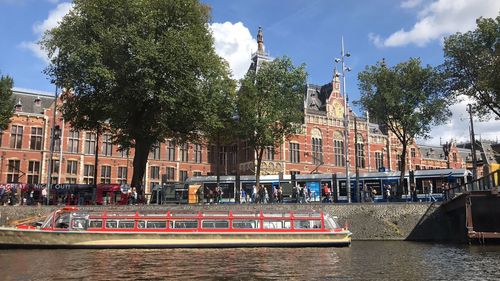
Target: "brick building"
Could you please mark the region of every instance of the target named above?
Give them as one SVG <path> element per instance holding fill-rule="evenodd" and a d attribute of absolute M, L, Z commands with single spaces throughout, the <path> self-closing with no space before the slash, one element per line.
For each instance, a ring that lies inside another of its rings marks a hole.
<path fill-rule="evenodd" d="M 133 171 L 132 164 L 134 151 L 119 151 L 119 147 L 111 142 L 111 135 L 105 132 L 97 138 L 96 133 L 83 131 L 74 131 L 68 123 L 64 121 L 58 112 L 53 121 L 54 98 L 52 94 L 14 88 L 14 97 L 16 101 L 15 112 L 8 128 L 0 134 L 0 183 L 47 183 L 49 174 L 50 142 L 53 125 L 60 127 L 59 137 L 55 142 L 51 175 L 53 183 L 74 183 L 89 184 L 94 183 L 95 153 L 98 147 L 97 183 L 130 183 Z M 332 81 L 322 86 L 309 84 L 305 86 L 304 105 L 304 121 L 301 132 L 274 149 L 270 147 L 265 153 L 262 165 L 262 174 L 325 173 L 345 173 L 344 122 L 344 99 L 340 91 L 340 79 L 334 73 Z M 177 144 L 168 140 L 153 147 L 147 164 L 144 182 L 148 193 L 152 185 L 164 181 L 181 182 L 190 176 L 215 174 L 215 162 L 219 161 L 222 175 L 241 174 L 254 174 L 256 164 L 253 149 L 241 141 L 234 145 L 221 147 L 219 152 L 215 152 L 215 147 L 189 143 Z M 379 126 L 349 110 L 350 119 L 349 128 L 349 140 L 350 171 L 354 174 L 356 158 L 360 172 L 369 172 L 383 170 L 398 170 L 401 147 L 396 138 Z M 465 148 L 457 148 L 453 142 L 446 150 L 441 147 L 421 146 L 414 144 L 408 148 L 407 169 L 432 169 L 449 167 L 454 168 L 469 168 L 470 159 Z M 265 61 L 272 59 L 264 52 L 262 30 L 259 29 L 257 53 L 253 54 L 251 67 L 256 69 Z M 445 151 L 449 151 L 448 158 Z"/>

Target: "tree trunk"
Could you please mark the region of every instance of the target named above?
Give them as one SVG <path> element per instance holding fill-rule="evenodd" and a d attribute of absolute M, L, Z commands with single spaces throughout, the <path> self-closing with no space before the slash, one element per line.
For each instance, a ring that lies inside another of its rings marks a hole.
<path fill-rule="evenodd" d="M 131 185 L 131 187 L 136 187 L 137 193 L 140 198 L 138 198 L 140 202 L 144 203 L 144 186 L 143 179 L 146 167 L 149 152 L 151 149 L 152 143 L 145 140 L 136 139 L 135 148 L 135 153 L 133 161 L 133 175 Z"/>
<path fill-rule="evenodd" d="M 260 178 L 261 166 L 263 154 L 264 149 L 261 148 L 256 151 L 257 153 L 257 164 L 255 176 L 256 176 L 256 186 L 258 192 L 260 189 Z"/>
<path fill-rule="evenodd" d="M 404 188 L 404 182 L 406 167 L 406 157 L 407 143 L 406 139 L 402 142 L 403 148 L 400 161 L 401 161 L 400 181 L 400 183 L 397 192 L 397 198 L 400 199 L 401 199 L 403 194 Z"/>
<path fill-rule="evenodd" d="M 217 136 L 216 147 L 215 157 L 216 165 L 216 183 L 217 187 L 220 187 L 220 136 Z"/>

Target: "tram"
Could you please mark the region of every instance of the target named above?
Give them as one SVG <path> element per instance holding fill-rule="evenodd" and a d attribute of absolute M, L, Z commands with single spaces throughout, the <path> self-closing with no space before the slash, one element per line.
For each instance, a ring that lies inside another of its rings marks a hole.
<path fill-rule="evenodd" d="M 293 176 L 289 175 L 267 175 L 261 176 L 260 182 L 270 193 L 272 188 L 281 188 L 286 202 L 297 202 L 296 186 L 306 187 L 310 194 L 309 202 L 321 202 L 325 196 L 323 189 L 326 184 L 331 191 L 333 202 L 341 203 L 348 202 L 349 194 L 346 184 L 345 174 L 339 173 L 330 174 L 298 174 Z M 397 200 L 410 201 L 443 201 L 443 189 L 457 185 L 463 184 L 470 181 L 472 173 L 465 169 L 438 169 L 434 170 L 417 170 L 405 174 L 401 199 Z M 396 189 L 400 184 L 400 171 L 382 172 L 360 173 L 357 177 L 352 173 L 350 179 L 350 190 L 351 202 L 361 202 L 368 191 L 370 192 L 370 201 L 379 202 L 396 201 Z M 235 176 L 220 176 L 220 186 L 223 193 L 221 203 L 238 202 L 249 202 L 255 183 L 255 176 L 241 176 L 238 184 Z M 204 192 L 202 197 L 205 203 L 210 202 L 209 194 L 217 187 L 216 176 L 195 176 L 187 179 L 185 183 L 186 189 L 191 185 L 196 184 L 203 188 Z M 412 195 L 410 185 L 415 185 L 416 197 Z M 356 185 L 358 185 L 361 193 L 357 194 Z M 359 183 L 355 179 L 359 178 Z"/>

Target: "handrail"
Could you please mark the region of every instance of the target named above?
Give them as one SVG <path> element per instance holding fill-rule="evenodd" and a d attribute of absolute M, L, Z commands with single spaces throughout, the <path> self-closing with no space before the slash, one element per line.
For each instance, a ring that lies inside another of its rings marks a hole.
<path fill-rule="evenodd" d="M 444 201 L 449 201 L 459 195 L 467 192 L 476 191 L 489 191 L 500 186 L 500 170 L 497 170 L 480 178 L 466 183 L 449 188 L 443 191 L 445 196 Z"/>

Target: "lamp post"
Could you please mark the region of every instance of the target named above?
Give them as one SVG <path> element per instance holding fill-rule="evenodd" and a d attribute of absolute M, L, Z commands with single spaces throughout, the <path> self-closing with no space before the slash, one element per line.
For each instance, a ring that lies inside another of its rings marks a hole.
<path fill-rule="evenodd" d="M 344 125 L 345 131 L 344 135 L 345 139 L 345 147 L 346 181 L 346 186 L 348 198 L 348 202 L 351 203 L 350 175 L 350 171 L 349 148 L 349 121 L 348 100 L 348 96 L 346 90 L 346 77 L 345 73 L 351 71 L 351 69 L 345 66 L 345 58 L 350 57 L 350 53 L 344 51 L 344 41 L 342 36 L 341 45 L 341 57 L 335 59 L 335 62 L 341 62 L 342 66 L 343 87 L 344 105 Z"/>
<path fill-rule="evenodd" d="M 50 193 L 52 177 L 52 164 L 54 152 L 55 140 L 58 135 L 56 135 L 56 128 L 59 127 L 55 125 L 56 119 L 57 102 L 58 98 L 58 87 L 56 83 L 54 102 L 53 116 L 52 123 L 51 136 L 49 149 L 50 153 L 49 154 L 47 184 L 47 205 L 50 205 Z"/>

